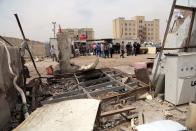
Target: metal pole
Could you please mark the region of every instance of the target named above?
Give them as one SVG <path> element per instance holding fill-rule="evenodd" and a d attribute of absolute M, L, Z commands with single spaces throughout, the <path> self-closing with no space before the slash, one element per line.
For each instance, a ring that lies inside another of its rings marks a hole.
<path fill-rule="evenodd" d="M 21 32 L 23 39 L 26 40 L 22 27 L 17 14 L 14 14 L 16 19 Z"/>
<path fill-rule="evenodd" d="M 191 21 L 189 29 L 187 42 L 185 46 L 186 47 L 184 51 L 187 52 L 188 51 L 189 43 L 190 45 L 192 31 L 195 18 L 195 10 L 193 10 L 192 13 Z"/>
<path fill-rule="evenodd" d="M 162 49 L 164 48 L 167 36 L 169 31 L 170 25 L 172 18 L 176 3 L 177 0 L 174 0 L 172 6 L 171 11 L 169 17 L 169 18 L 166 29 L 164 36 L 164 38 L 162 44 Z M 154 76 L 153 74 L 152 82 L 155 82 L 155 80 L 157 73 L 159 64 L 161 60 L 161 57 L 163 53 L 163 50 L 162 50 L 161 50 L 158 57 L 157 63 L 155 69 Z"/>
<path fill-rule="evenodd" d="M 32 61 L 34 67 L 39 77 L 41 77 L 41 75 L 38 70 L 37 68 L 34 60 L 31 52 L 28 45 L 27 43 L 26 48 L 29 54 Z M 27 41 L 27 40 L 25 36 L 20 22 L 19 18 L 17 14 L 14 14 L 16 19 L 22 35 L 23 36 L 23 40 L 26 41 Z M 40 80 L 41 82 L 41 79 Z"/>

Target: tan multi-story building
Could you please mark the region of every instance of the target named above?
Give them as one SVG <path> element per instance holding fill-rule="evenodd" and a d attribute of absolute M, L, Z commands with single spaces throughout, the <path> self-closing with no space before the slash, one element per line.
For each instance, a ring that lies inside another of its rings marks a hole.
<path fill-rule="evenodd" d="M 116 39 L 122 39 L 127 40 L 136 39 L 140 39 L 141 42 L 147 41 L 154 42 L 158 42 L 160 41 L 159 32 L 159 19 L 155 19 L 152 21 L 145 21 L 145 17 L 143 16 L 135 16 L 134 19 L 130 20 L 126 20 L 125 18 L 121 17 L 113 20 L 113 37 Z"/>
<path fill-rule="evenodd" d="M 93 28 L 69 28 L 65 29 L 62 29 L 62 32 L 68 32 L 69 36 L 74 40 L 81 40 L 79 39 L 83 37 L 85 40 L 84 36 L 85 38 L 85 35 L 87 40 L 91 40 L 94 39 L 94 32 Z"/>

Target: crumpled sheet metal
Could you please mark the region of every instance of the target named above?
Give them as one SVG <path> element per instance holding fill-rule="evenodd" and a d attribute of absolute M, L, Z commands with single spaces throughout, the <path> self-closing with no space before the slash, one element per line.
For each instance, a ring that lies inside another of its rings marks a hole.
<path fill-rule="evenodd" d="M 88 65 L 84 65 L 79 68 L 80 71 L 86 71 L 95 69 L 99 62 L 99 58 L 96 58 L 95 62 Z"/>

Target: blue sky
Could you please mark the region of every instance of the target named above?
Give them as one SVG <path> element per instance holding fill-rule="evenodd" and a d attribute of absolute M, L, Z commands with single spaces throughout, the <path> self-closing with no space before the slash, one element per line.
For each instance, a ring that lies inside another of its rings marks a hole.
<path fill-rule="evenodd" d="M 137 15 L 142 15 L 146 16 L 146 19 L 149 20 L 156 18 L 160 19 L 161 31 L 161 38 L 165 29 L 166 23 L 166 19 L 168 18 L 171 6 L 173 0 L 0 0 L 0 35 L 16 37 L 22 38 L 15 19 L 13 14 L 16 13 L 18 14 L 22 24 L 25 33 L 27 38 L 35 40 L 44 41 L 48 41 L 49 37 L 52 37 L 52 26 L 51 22 L 54 21 L 61 25 L 62 28 L 85 27 L 90 27 L 94 28 L 96 38 L 105 38 L 112 37 L 112 20 L 118 17 L 125 17 L 126 19 L 130 19 Z M 188 0 L 178 0 L 178 4 L 188 4 Z M 196 6 L 196 0 L 189 0 L 191 5 Z"/>

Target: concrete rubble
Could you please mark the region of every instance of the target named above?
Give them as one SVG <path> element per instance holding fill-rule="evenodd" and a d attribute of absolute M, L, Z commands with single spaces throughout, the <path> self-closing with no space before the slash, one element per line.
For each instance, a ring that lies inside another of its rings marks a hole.
<path fill-rule="evenodd" d="M 80 66 L 71 63 L 71 40 L 66 32 L 58 32 L 57 39 L 59 52 L 57 68 L 53 69 L 53 65 L 48 65 L 47 69 L 48 75 L 42 76 L 37 69 L 33 58 L 32 61 L 39 77 L 34 77 L 27 81 L 30 76 L 28 68 L 25 65 L 25 60 L 20 51 L 24 49 L 19 50 L 18 48 L 9 46 L 8 49 L 11 55 L 10 58 L 5 47 L 0 45 L 0 130 L 7 131 L 7 130 L 22 131 L 39 131 L 46 130 L 51 131 L 55 130 L 90 131 L 129 131 L 174 130 L 180 130 L 195 129 L 195 106 L 196 100 L 190 103 L 190 109 L 186 102 L 181 105 L 170 103 L 164 99 L 166 95 L 165 90 L 165 77 L 167 78 L 164 59 L 167 56 L 163 53 L 177 53 L 181 52 L 188 53 L 187 51 L 182 51 L 182 48 L 192 52 L 194 48 L 182 47 L 184 44 L 185 35 L 191 35 L 190 45 L 195 47 L 195 22 L 192 31 L 183 32 L 187 29 L 192 18 L 186 17 L 186 19 L 168 35 L 168 38 L 160 52 L 155 59 L 147 62 L 142 62 L 138 61 L 127 66 L 120 66 L 113 68 L 97 68 L 101 58 L 96 58 L 93 63 Z M 18 77 L 17 81 L 14 79 L 9 65 L 10 63 L 14 72 Z M 176 48 L 180 45 L 180 49 L 173 51 L 165 51 L 165 48 Z M 21 89 L 25 96 L 26 103 L 23 102 L 21 92 L 17 89 Z M 35 62 L 40 63 L 45 59 L 35 58 Z M 168 44 L 173 42 L 177 44 L 171 46 Z M 191 82 L 191 86 L 196 86 L 195 82 Z M 179 93 L 172 93 L 173 98 Z M 173 7 L 183 8 L 175 5 L 175 0 Z M 24 36 L 24 42 L 28 43 Z M 157 81 L 153 81 L 153 75 L 156 80 Z M 13 84 L 14 80 L 18 85 Z M 192 10 L 196 12 L 196 7 Z M 152 52 L 156 52 L 153 48 Z M 11 58 L 11 63 L 8 62 Z"/>

